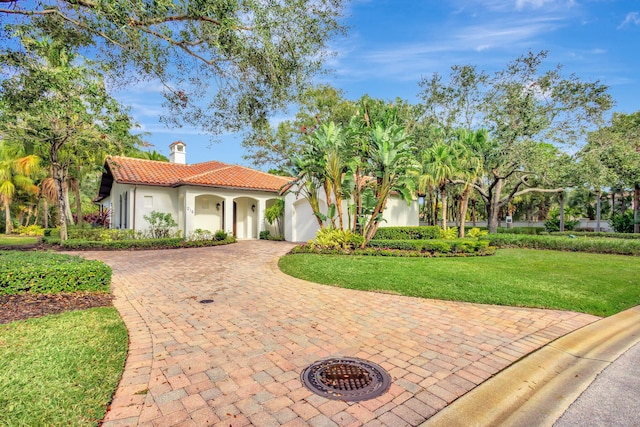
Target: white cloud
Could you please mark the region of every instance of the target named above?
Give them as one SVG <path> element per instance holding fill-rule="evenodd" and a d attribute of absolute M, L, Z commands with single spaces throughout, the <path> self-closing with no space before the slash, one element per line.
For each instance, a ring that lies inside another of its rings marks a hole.
<path fill-rule="evenodd" d="M 619 29 L 628 25 L 640 25 L 640 14 L 637 12 L 631 12 L 626 15 L 625 20 L 618 26 L 618 30 Z"/>
<path fill-rule="evenodd" d="M 545 4 L 550 3 L 554 4 L 554 0 L 516 0 L 516 10 L 520 10 L 528 6 L 530 6 L 535 9 L 543 7 Z"/>

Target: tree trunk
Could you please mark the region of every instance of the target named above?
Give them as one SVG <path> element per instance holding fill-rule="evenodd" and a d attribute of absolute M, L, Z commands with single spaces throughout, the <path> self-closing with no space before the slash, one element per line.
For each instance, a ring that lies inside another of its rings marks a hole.
<path fill-rule="evenodd" d="M 446 187 L 442 186 L 440 191 L 441 195 L 442 209 L 441 207 L 442 213 L 442 228 L 443 230 L 447 230 L 447 200 Z"/>
<path fill-rule="evenodd" d="M 601 217 L 601 192 L 599 189 L 596 193 L 597 200 L 596 201 L 596 232 L 600 232 L 601 230 L 601 223 L 600 225 Z"/>
<path fill-rule="evenodd" d="M 465 237 L 465 230 L 466 214 L 467 212 L 469 199 L 471 192 L 472 187 L 466 184 L 461 197 L 460 204 L 460 209 L 459 213 L 460 221 L 460 225 L 458 235 L 461 239 Z"/>
<path fill-rule="evenodd" d="M 50 227 L 49 226 L 49 207 L 48 202 L 46 198 L 44 198 L 43 201 L 43 225 L 45 229 Z"/>
<path fill-rule="evenodd" d="M 560 218 L 559 231 L 564 233 L 565 229 L 565 216 L 564 211 L 565 201 L 564 192 L 560 192 L 559 195 L 560 213 L 559 220 Z"/>
<path fill-rule="evenodd" d="M 74 223 L 72 212 L 71 212 L 68 183 L 66 176 L 68 174 L 65 174 L 65 180 L 63 183 L 63 194 L 65 201 L 65 212 L 66 220 L 68 225 L 73 225 Z"/>
<path fill-rule="evenodd" d="M 77 184 L 74 188 L 75 197 L 76 209 L 76 214 L 77 218 L 76 221 L 77 225 L 81 226 L 83 223 L 83 215 L 82 210 L 81 193 L 80 182 L 79 179 Z"/>
<path fill-rule="evenodd" d="M 475 199 L 472 199 L 471 202 L 471 218 L 473 227 L 476 227 L 476 203 L 477 203 Z"/>
<path fill-rule="evenodd" d="M 497 232 L 499 215 L 500 211 L 500 201 L 501 191 L 503 183 L 503 179 L 498 179 L 494 187 L 489 194 L 489 199 L 487 202 L 486 211 L 487 209 L 487 220 L 488 232 L 491 234 L 496 234 Z"/>
<path fill-rule="evenodd" d="M 633 208 L 634 224 L 633 229 L 635 234 L 640 233 L 640 224 L 639 222 L 640 218 L 639 214 L 640 196 L 640 184 L 635 184 L 634 189 L 634 197 Z"/>
<path fill-rule="evenodd" d="M 68 207 L 65 196 L 66 190 L 65 192 L 66 175 L 64 170 L 58 162 L 52 162 L 53 176 L 54 183 L 56 190 L 59 216 L 60 236 L 61 241 L 66 241 L 68 237 L 67 228 L 67 213 Z"/>
<path fill-rule="evenodd" d="M 5 232 L 6 236 L 11 234 L 13 230 L 13 226 L 11 218 L 10 208 L 10 204 L 8 199 L 4 199 L 5 219 Z"/>
<path fill-rule="evenodd" d="M 615 214 L 615 191 L 612 190 L 611 193 L 611 215 Z"/>

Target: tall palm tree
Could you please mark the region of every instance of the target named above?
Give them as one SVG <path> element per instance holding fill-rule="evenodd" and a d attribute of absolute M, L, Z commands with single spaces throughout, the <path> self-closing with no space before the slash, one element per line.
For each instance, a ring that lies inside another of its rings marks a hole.
<path fill-rule="evenodd" d="M 419 178 L 419 187 L 421 191 L 431 185 L 439 191 L 441 200 L 442 226 L 443 230 L 447 230 L 447 185 L 456 177 L 458 172 L 456 163 L 457 155 L 456 150 L 449 144 L 443 141 L 439 141 L 424 151 L 423 150 L 421 161 L 423 173 Z"/>
<path fill-rule="evenodd" d="M 364 229 L 364 240 L 363 247 L 372 239 L 382 219 L 382 214 L 392 191 L 398 192 L 408 203 L 414 194 L 414 183 L 411 177 L 411 173 L 418 169 L 412 150 L 412 138 L 407 133 L 404 127 L 394 123 L 377 123 L 371 130 L 369 136 L 368 169 L 375 178 L 374 191 L 376 202 L 375 206 L 369 216 Z"/>
<path fill-rule="evenodd" d="M 21 189 L 29 193 L 37 193 L 38 189 L 31 178 L 38 168 L 40 159 L 34 155 L 22 156 L 19 148 L 10 146 L 4 142 L 0 142 L 0 201 L 4 207 L 5 215 L 5 234 L 10 235 L 13 230 L 13 223 L 11 217 L 11 205 L 17 189 Z"/>
<path fill-rule="evenodd" d="M 483 169 L 482 157 L 479 155 L 481 146 L 485 143 L 488 134 L 486 130 L 482 129 L 476 131 L 460 130 L 457 133 L 457 139 L 454 145 L 454 149 L 457 160 L 457 166 L 458 180 L 462 181 L 464 187 L 461 195 L 459 216 L 460 218 L 460 225 L 458 234 L 461 238 L 465 236 L 465 225 L 467 209 L 470 196 L 473 189 L 473 185 L 478 179 L 482 173 Z"/>

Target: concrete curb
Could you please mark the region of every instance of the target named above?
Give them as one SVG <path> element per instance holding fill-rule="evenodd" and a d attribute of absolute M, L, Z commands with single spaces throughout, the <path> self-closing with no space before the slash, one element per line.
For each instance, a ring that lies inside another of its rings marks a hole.
<path fill-rule="evenodd" d="M 463 396 L 422 424 L 426 427 L 485 426 L 526 426 L 537 425 L 551 426 L 593 381 L 597 375 L 631 347 L 640 341 L 640 305 L 588 325 L 553 342 L 517 362 Z"/>

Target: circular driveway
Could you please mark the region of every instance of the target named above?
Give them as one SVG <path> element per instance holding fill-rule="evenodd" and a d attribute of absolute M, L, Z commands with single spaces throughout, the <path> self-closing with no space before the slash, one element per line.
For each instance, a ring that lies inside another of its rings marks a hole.
<path fill-rule="evenodd" d="M 84 252 L 79 255 L 108 263 L 113 269 L 114 304 L 123 317 L 130 334 L 129 353 L 123 375 L 103 427 L 137 425 L 170 426 L 180 425 L 263 426 L 416 426 L 460 396 L 520 358 L 563 335 L 598 319 L 594 316 L 564 311 L 519 308 L 430 300 L 344 289 L 310 283 L 282 274 L 277 267 L 277 259 L 295 246 L 287 242 L 244 241 L 228 246 L 158 251 Z M 375 399 L 354 403 L 325 399 L 306 390 L 299 377 L 306 366 L 325 357 L 356 357 L 374 362 L 389 371 L 393 382 L 388 392 Z"/>

